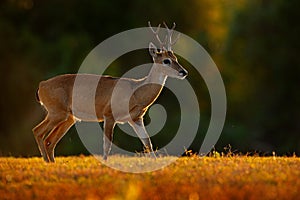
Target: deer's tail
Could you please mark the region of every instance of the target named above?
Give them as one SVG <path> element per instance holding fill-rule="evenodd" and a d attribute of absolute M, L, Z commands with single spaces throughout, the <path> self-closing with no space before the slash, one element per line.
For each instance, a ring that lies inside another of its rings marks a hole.
<path fill-rule="evenodd" d="M 39 87 L 36 91 L 36 98 L 37 102 L 41 103 L 40 102 L 40 100 L 38 92 L 39 92 Z"/>

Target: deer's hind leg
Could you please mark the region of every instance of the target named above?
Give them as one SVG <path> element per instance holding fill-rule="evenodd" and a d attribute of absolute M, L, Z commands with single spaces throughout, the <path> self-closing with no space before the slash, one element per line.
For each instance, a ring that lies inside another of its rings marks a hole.
<path fill-rule="evenodd" d="M 49 162 L 50 160 L 48 156 L 44 142 L 45 139 L 50 131 L 56 127 L 61 121 L 65 121 L 66 119 L 66 115 L 60 115 L 48 113 L 44 120 L 34 128 L 33 127 L 33 132 L 34 136 L 39 148 L 41 154 L 43 158 L 46 162 Z"/>
<path fill-rule="evenodd" d="M 55 162 L 54 155 L 54 150 L 57 144 L 66 133 L 75 123 L 76 122 L 73 116 L 71 115 L 69 115 L 65 121 L 60 122 L 57 126 L 53 128 L 46 138 L 45 138 L 43 142 L 44 142 L 43 146 L 45 147 L 47 156 L 48 156 L 50 162 Z"/>
<path fill-rule="evenodd" d="M 47 163 L 49 160 L 47 156 L 45 148 L 43 144 L 43 139 L 51 129 L 50 128 L 48 125 L 49 123 L 49 121 L 48 114 L 43 121 L 35 127 L 32 130 L 36 141 L 38 145 L 39 150 L 43 158 Z"/>

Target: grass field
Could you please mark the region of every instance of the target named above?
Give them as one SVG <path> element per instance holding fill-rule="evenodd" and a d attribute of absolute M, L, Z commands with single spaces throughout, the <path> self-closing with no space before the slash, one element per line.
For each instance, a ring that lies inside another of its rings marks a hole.
<path fill-rule="evenodd" d="M 102 164 L 93 157 L 78 156 L 80 157 L 58 157 L 55 164 L 44 163 L 41 158 L 18 158 L 6 157 L 0 158 L 0 199 L 85 199 L 89 200 L 96 199 L 112 200 L 123 199 L 131 200 L 140 199 L 188 199 L 192 200 L 203 199 L 284 199 L 300 199 L 300 158 L 270 157 L 250 157 L 238 156 L 213 158 L 215 157 L 183 157 L 170 165 L 160 170 L 140 174 L 126 173 L 112 169 Z M 133 162 L 138 162 L 144 165 L 150 165 L 154 162 L 165 162 L 169 157 L 160 158 L 155 161 L 148 158 L 134 158 L 111 156 L 108 162 L 117 163 L 121 166 L 134 168 Z"/>

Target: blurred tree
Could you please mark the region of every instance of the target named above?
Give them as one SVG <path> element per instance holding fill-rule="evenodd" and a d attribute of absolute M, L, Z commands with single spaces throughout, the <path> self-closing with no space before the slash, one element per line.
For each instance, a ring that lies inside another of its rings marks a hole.
<path fill-rule="evenodd" d="M 232 134 L 231 140 L 235 140 L 237 134 L 244 135 L 244 141 L 234 141 L 234 146 L 246 150 L 250 148 L 262 151 L 275 151 L 281 153 L 295 152 L 300 153 L 300 126 L 298 121 L 300 116 L 300 95 L 298 89 L 300 82 L 298 76 L 300 72 L 298 54 L 300 47 L 300 43 L 298 38 L 300 33 L 300 27 L 299 20 L 300 16 L 299 9 L 300 4 L 299 1 L 293 0 L 289 1 L 279 0 L 270 1 L 266 0 L 254 0 L 248 2 L 244 8 L 235 14 L 235 19 L 230 28 L 230 34 L 227 41 L 226 54 L 227 60 L 229 64 L 227 72 L 227 89 L 229 101 L 229 106 L 230 122 L 233 126 L 226 131 L 228 135 Z M 241 131 L 234 131 L 239 128 Z"/>

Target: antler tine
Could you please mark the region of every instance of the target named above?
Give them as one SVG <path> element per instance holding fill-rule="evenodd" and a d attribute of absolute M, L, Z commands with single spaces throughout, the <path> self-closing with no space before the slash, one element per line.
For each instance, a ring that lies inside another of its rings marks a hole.
<path fill-rule="evenodd" d="M 171 41 L 171 46 L 173 46 L 179 39 L 181 34 L 179 33 L 178 33 L 174 41 L 172 43 Z"/>
<path fill-rule="evenodd" d="M 159 24 L 156 30 L 156 32 L 151 25 L 150 21 L 148 21 L 148 24 L 151 30 L 154 34 L 156 37 L 156 38 L 160 44 L 160 48 L 163 49 L 165 44 L 167 41 L 167 36 L 164 41 L 164 42 L 161 41 L 158 35 L 161 25 L 162 24 Z"/>
<path fill-rule="evenodd" d="M 148 21 L 148 24 L 151 30 L 155 35 L 158 34 L 158 33 L 160 29 L 161 24 L 159 24 L 155 32 L 153 28 L 151 25 L 150 21 Z"/>
<path fill-rule="evenodd" d="M 174 30 L 176 26 L 176 23 L 174 21 L 173 24 L 172 30 Z"/>
<path fill-rule="evenodd" d="M 173 32 L 176 26 L 175 22 L 173 22 L 173 25 L 171 29 L 170 30 L 165 22 L 163 22 L 163 23 L 167 30 L 168 36 L 167 48 L 170 52 L 171 50 L 172 45 L 173 45 L 178 41 L 179 37 L 179 34 L 173 42 L 172 41 Z"/>
<path fill-rule="evenodd" d="M 169 29 L 169 28 L 165 22 L 163 22 L 163 23 L 167 30 L 169 30 L 173 31 L 175 29 L 176 25 L 175 21 L 174 23 L 173 21 L 173 25 L 171 29 Z"/>

